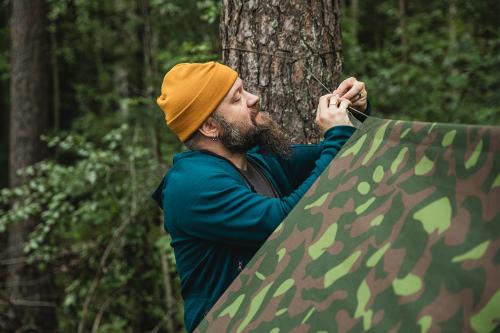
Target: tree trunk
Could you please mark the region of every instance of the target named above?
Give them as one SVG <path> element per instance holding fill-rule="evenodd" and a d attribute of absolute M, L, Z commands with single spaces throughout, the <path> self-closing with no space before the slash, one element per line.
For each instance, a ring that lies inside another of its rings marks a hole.
<path fill-rule="evenodd" d="M 140 13 L 144 27 L 143 25 L 142 43 L 143 47 L 144 87 L 144 94 L 147 98 L 154 99 L 155 95 L 155 90 L 154 88 L 156 83 L 154 78 L 158 67 L 155 56 L 157 48 L 157 43 L 158 39 L 151 26 L 150 9 L 148 6 L 148 2 L 144 0 L 139 0 Z M 177 310 L 176 305 L 180 300 L 176 299 L 173 288 L 174 282 L 172 276 L 172 269 L 166 252 L 162 251 L 160 255 L 161 264 L 163 276 L 164 296 L 166 306 L 164 319 L 166 332 L 176 332 L 178 325 L 176 321 L 176 314 Z M 159 165 L 163 164 L 161 153 L 159 136 L 157 132 L 157 126 L 153 127 L 153 143 L 156 159 Z M 166 233 L 162 222 L 160 225 L 160 234 L 163 235 Z M 163 221 L 162 213 L 158 221 Z"/>
<path fill-rule="evenodd" d="M 51 52 L 51 57 L 52 79 L 52 104 L 53 116 L 52 114 L 53 129 L 56 131 L 60 129 L 60 122 L 61 118 L 60 109 L 60 100 L 59 77 L 59 67 L 58 58 L 56 53 L 57 47 L 57 39 L 55 27 L 50 33 L 51 48 L 54 52 Z"/>
<path fill-rule="evenodd" d="M 34 163 L 46 156 L 45 144 L 40 141 L 40 135 L 46 132 L 49 126 L 50 104 L 50 64 L 49 49 L 50 41 L 47 29 L 47 2 L 40 0 L 17 0 L 12 2 L 11 31 L 11 98 L 9 144 L 9 185 L 14 188 L 27 180 L 16 174 L 18 170 Z M 29 327 L 39 331 L 55 331 L 57 326 L 54 308 L 48 293 L 55 291 L 51 287 L 51 278 L 48 270 L 41 272 L 32 266 L 28 266 L 20 260 L 15 264 L 9 265 L 6 282 L 11 307 L 9 314 L 18 326 Z M 19 223 L 10 224 L 8 231 L 9 258 L 19 258 L 23 256 L 23 247 L 36 222 L 35 218 Z"/>
<path fill-rule="evenodd" d="M 140 0 L 140 14 L 142 18 L 143 22 L 143 32 L 142 36 L 143 54 L 144 80 L 145 96 L 153 98 L 155 97 L 155 87 L 156 87 L 154 79 L 157 72 L 157 65 L 155 57 L 156 44 L 155 43 L 157 40 L 154 35 L 151 27 L 150 10 L 148 2 L 144 0 Z"/>
<path fill-rule="evenodd" d="M 253 0 L 249 1 L 224 0 L 220 25 L 220 30 L 222 45 L 222 60 L 237 71 L 244 82 L 246 89 L 261 96 L 261 109 L 272 114 L 274 119 L 281 123 L 294 142 L 318 142 L 319 136 L 314 124 L 318 99 L 328 92 L 312 77 L 311 72 L 332 91 L 339 82 L 341 71 L 341 41 L 339 19 L 339 0 L 328 1 L 324 0 L 302 1 L 294 0 L 286 2 Z"/>
<path fill-rule="evenodd" d="M 358 38 L 357 40 L 358 30 L 358 26 L 359 8 L 359 4 L 358 0 L 352 0 L 351 3 L 351 11 L 352 26 L 354 42 L 357 44 Z"/>

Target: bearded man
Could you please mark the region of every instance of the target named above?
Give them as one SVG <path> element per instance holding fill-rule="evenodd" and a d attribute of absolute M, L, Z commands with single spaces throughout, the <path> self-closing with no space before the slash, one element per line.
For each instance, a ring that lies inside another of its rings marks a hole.
<path fill-rule="evenodd" d="M 267 238 L 285 218 L 335 156 L 354 131 L 346 111 L 350 103 L 362 112 L 367 110 L 366 90 L 363 83 L 351 78 L 343 82 L 336 91 L 337 95 L 324 95 L 319 100 L 316 122 L 324 138 L 319 145 L 291 145 L 286 136 L 268 114 L 259 111 L 259 97 L 245 90 L 243 83 L 234 70 L 216 62 L 199 64 L 178 64 L 165 75 L 157 102 L 164 112 L 167 125 L 189 149 L 175 156 L 172 166 L 153 195 L 164 212 L 164 224 L 171 237 L 181 284 L 181 291 L 184 301 L 184 320 L 187 331 L 191 332 L 248 262 Z"/>

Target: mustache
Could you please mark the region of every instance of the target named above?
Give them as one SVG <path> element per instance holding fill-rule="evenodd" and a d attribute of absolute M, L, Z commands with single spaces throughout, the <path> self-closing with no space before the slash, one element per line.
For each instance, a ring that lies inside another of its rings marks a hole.
<path fill-rule="evenodd" d="M 262 111 L 260 107 L 260 103 L 258 101 L 257 103 L 253 105 L 253 106 L 249 108 L 251 112 L 251 115 L 255 117 L 258 113 Z"/>

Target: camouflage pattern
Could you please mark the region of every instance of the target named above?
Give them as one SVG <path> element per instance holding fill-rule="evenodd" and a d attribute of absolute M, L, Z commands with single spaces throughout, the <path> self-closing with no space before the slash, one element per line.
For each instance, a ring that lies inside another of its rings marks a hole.
<path fill-rule="evenodd" d="M 200 324 L 197 332 L 316 332 L 486 332 L 499 331 L 500 303 L 500 128 L 384 120 L 368 118 L 291 213 L 269 238 Z"/>

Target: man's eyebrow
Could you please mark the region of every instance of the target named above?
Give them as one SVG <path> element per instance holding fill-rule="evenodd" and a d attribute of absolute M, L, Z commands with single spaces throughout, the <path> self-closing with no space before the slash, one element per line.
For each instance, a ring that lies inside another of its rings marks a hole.
<path fill-rule="evenodd" d="M 237 88 L 234 91 L 231 96 L 234 97 L 239 91 L 242 87 L 243 85 L 244 84 L 240 81 L 238 85 L 237 84 Z"/>

